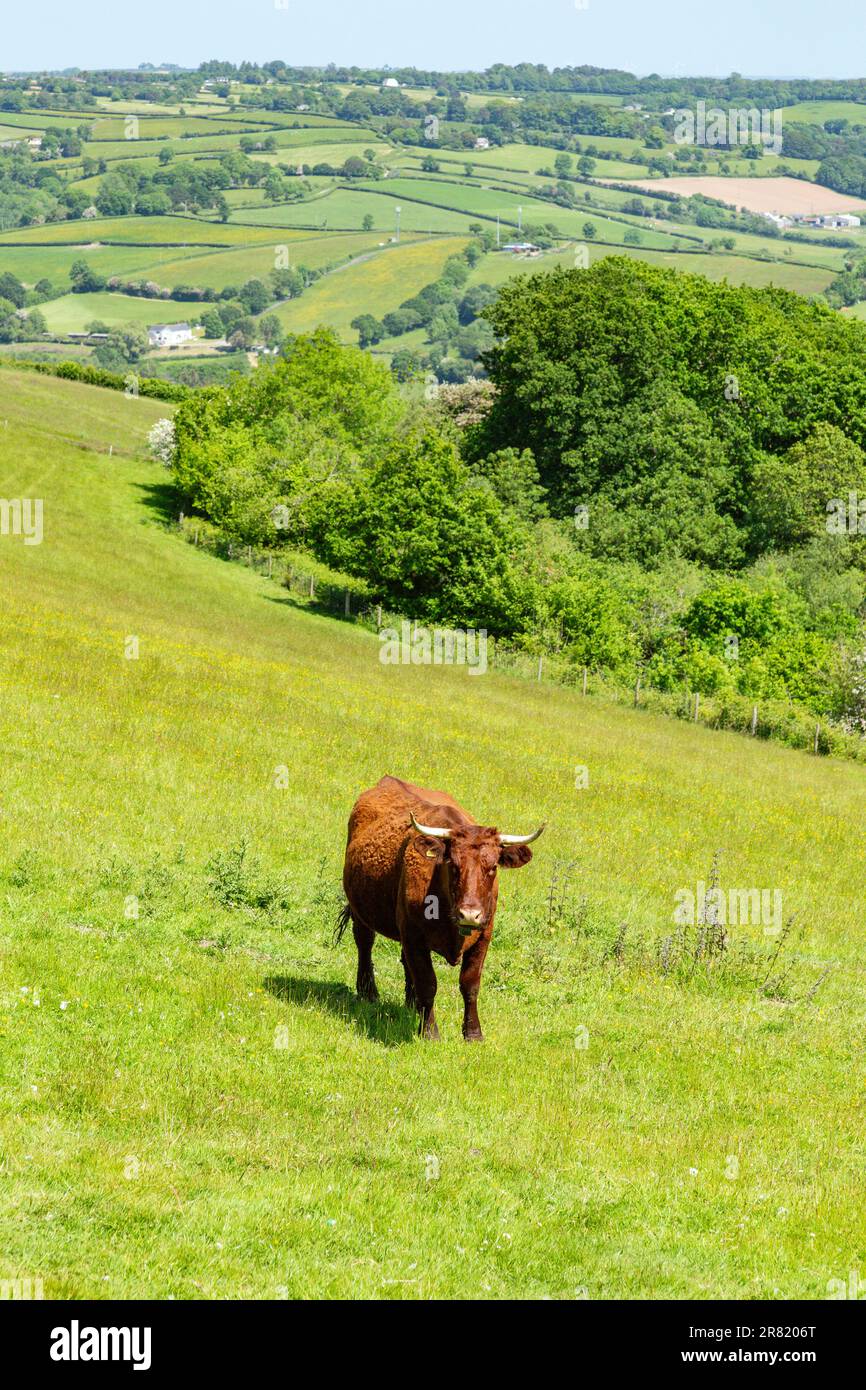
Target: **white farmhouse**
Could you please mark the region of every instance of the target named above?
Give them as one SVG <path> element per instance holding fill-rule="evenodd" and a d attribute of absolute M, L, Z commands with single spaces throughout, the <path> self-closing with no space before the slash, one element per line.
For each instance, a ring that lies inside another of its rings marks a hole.
<path fill-rule="evenodd" d="M 149 344 L 153 347 L 173 347 L 193 339 L 193 332 L 188 322 L 179 322 L 171 324 L 157 324 L 148 327 Z"/>

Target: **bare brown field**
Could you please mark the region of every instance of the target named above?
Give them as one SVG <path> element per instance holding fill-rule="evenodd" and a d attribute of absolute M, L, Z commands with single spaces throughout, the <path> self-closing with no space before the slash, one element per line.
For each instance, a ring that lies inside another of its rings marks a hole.
<path fill-rule="evenodd" d="M 662 190 L 687 196 L 698 194 L 725 201 L 742 210 L 758 213 L 772 212 L 779 214 L 825 214 L 855 212 L 864 208 L 864 201 L 806 181 L 787 177 L 745 178 L 688 176 L 628 181 L 651 192 Z M 599 180 L 609 184 L 616 184 L 622 180 Z"/>

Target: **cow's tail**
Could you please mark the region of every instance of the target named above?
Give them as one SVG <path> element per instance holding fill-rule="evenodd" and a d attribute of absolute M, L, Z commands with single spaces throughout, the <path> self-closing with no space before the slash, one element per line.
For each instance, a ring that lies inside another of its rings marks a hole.
<path fill-rule="evenodd" d="M 351 911 L 349 903 L 346 902 L 338 915 L 333 936 L 333 945 L 336 946 L 341 940 L 351 920 Z"/>

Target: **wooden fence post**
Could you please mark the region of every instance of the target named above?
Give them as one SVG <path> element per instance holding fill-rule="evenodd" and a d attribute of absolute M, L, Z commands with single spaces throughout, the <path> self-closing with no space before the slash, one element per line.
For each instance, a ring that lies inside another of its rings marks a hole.
<path fill-rule="evenodd" d="M 350 590 L 345 590 L 344 611 L 344 615 L 347 617 L 351 616 L 350 597 Z"/>
<path fill-rule="evenodd" d="M 380 603 L 377 607 L 377 631 L 381 630 L 382 624 L 382 606 Z"/>
<path fill-rule="evenodd" d="M 273 571 L 273 556 L 269 554 L 268 559 L 268 577 L 271 578 Z"/>
<path fill-rule="evenodd" d="M 700 694 L 696 692 L 694 702 L 694 722 L 698 722 L 699 715 L 700 699 Z"/>
<path fill-rule="evenodd" d="M 315 595 L 315 577 L 311 573 L 309 583 L 309 597 L 312 599 Z"/>
<path fill-rule="evenodd" d="M 538 663 L 537 678 L 538 682 L 541 682 L 542 678 L 543 660 L 543 656 L 539 654 Z"/>
<path fill-rule="evenodd" d="M 814 739 L 814 752 L 817 756 L 819 752 L 820 726 L 820 723 L 816 724 Z"/>
<path fill-rule="evenodd" d="M 756 704 L 753 707 L 751 723 L 751 734 L 753 737 L 757 735 L 758 713 L 758 708 Z"/>
<path fill-rule="evenodd" d="M 638 676 L 636 681 L 634 693 L 634 706 L 638 708 L 640 695 L 641 681 L 640 675 Z"/>
<path fill-rule="evenodd" d="M 584 665 L 583 672 L 582 692 L 584 696 L 587 694 L 587 667 Z"/>

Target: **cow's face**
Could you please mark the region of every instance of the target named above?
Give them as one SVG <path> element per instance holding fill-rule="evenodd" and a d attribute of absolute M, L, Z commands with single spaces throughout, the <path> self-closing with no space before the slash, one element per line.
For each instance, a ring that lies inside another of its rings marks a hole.
<path fill-rule="evenodd" d="M 451 921 L 461 935 L 467 936 L 488 927 L 492 920 L 498 896 L 497 869 L 520 867 L 530 861 L 533 852 L 525 845 L 502 845 L 497 831 L 491 828 L 470 826 L 455 830 L 449 839 L 442 844 L 442 871 L 449 901 Z"/>

